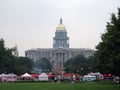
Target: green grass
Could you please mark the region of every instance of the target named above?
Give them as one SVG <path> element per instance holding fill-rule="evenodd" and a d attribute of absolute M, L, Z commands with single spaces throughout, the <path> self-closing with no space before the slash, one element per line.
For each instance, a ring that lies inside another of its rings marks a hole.
<path fill-rule="evenodd" d="M 0 83 L 0 90 L 120 90 L 120 84 L 103 84 L 91 82 L 81 83 L 73 83 L 75 84 L 67 83 L 59 83 L 55 82 L 57 83 Z"/>

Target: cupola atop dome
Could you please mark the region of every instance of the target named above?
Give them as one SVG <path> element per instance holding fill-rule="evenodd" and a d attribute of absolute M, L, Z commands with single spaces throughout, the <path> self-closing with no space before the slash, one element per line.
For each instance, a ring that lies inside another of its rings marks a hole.
<path fill-rule="evenodd" d="M 56 30 L 59 31 L 66 31 L 66 29 L 64 25 L 62 24 L 63 22 L 62 18 L 60 19 L 60 23 L 57 27 Z"/>

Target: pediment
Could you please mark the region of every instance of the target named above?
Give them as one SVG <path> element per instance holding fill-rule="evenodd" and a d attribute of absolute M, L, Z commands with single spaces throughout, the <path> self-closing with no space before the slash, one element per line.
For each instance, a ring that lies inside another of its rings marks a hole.
<path fill-rule="evenodd" d="M 62 48 L 59 48 L 55 49 L 51 52 L 56 53 L 68 53 L 69 51 L 69 50 Z"/>

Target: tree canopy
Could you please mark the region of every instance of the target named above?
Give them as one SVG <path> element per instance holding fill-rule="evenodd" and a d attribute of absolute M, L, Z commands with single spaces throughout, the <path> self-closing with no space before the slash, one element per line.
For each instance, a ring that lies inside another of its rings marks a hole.
<path fill-rule="evenodd" d="M 29 58 L 25 57 L 14 57 L 12 54 L 12 49 L 6 48 L 4 44 L 4 40 L 2 39 L 0 39 L 0 73 L 10 73 L 21 74 L 27 72 L 31 72 L 32 70 L 32 62 Z"/>
<path fill-rule="evenodd" d="M 95 71 L 96 64 L 96 60 L 95 56 L 90 56 L 89 58 L 85 58 L 83 55 L 79 55 L 75 57 L 70 59 L 69 60 L 65 62 L 64 67 L 65 65 L 65 71 L 71 73 L 78 73 L 83 75 L 88 73 L 91 72 Z"/>
<path fill-rule="evenodd" d="M 36 61 L 35 63 L 35 67 L 40 69 L 44 72 L 48 72 L 51 71 L 52 66 L 51 65 L 50 61 L 49 60 L 45 58 L 41 58 L 41 59 Z"/>
<path fill-rule="evenodd" d="M 97 48 L 97 52 L 98 62 L 99 60 L 98 65 L 99 71 L 101 71 L 103 73 L 111 73 L 115 75 L 119 75 L 120 77 L 120 72 L 119 74 L 120 68 L 120 8 L 118 8 L 118 12 L 116 16 L 113 12 L 111 15 L 111 21 L 109 22 L 107 22 L 106 28 L 106 32 L 102 34 L 101 39 L 102 41 L 97 45 L 96 50 Z"/>

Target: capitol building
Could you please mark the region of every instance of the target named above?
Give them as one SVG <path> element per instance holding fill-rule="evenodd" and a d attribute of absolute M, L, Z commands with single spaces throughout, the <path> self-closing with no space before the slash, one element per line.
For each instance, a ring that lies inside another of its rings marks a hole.
<path fill-rule="evenodd" d="M 69 45 L 69 39 L 70 39 L 67 35 L 66 27 L 64 25 L 62 19 L 60 19 L 60 22 L 56 28 L 55 36 L 53 38 L 53 48 L 40 48 L 32 49 L 25 51 L 25 56 L 29 58 L 35 62 L 36 61 L 41 59 L 42 58 L 48 58 L 46 59 L 50 60 L 53 70 L 60 69 L 58 70 L 63 70 L 64 68 L 64 62 L 65 62 L 69 59 L 76 57 L 78 55 L 82 55 L 86 57 L 88 57 L 94 55 L 94 51 L 93 49 L 79 48 L 70 48 Z"/>

